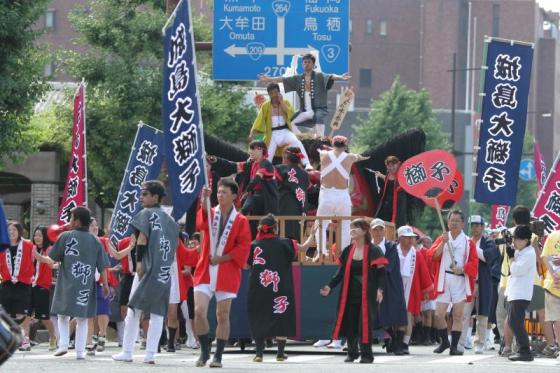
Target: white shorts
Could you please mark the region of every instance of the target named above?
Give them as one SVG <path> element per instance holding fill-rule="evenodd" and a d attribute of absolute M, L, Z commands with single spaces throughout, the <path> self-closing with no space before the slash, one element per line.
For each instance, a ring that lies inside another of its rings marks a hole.
<path fill-rule="evenodd" d="M 171 282 L 169 300 L 169 304 L 179 304 L 180 302 L 180 289 L 178 275 L 177 267 L 177 263 L 173 261 L 171 272 Z"/>
<path fill-rule="evenodd" d="M 427 311 L 431 311 L 436 310 L 436 301 L 434 300 L 430 300 L 426 301 L 423 301 L 421 304 L 421 310 L 422 312 Z"/>
<path fill-rule="evenodd" d="M 436 299 L 437 303 L 449 303 L 453 304 L 460 303 L 465 301 L 467 297 L 466 290 L 465 278 L 463 276 L 459 276 L 447 273 L 445 273 L 444 284 L 444 293 L 440 294 Z"/>
<path fill-rule="evenodd" d="M 212 290 L 209 284 L 199 284 L 194 287 L 194 293 L 198 292 L 202 293 L 206 295 L 211 299 L 214 295 L 215 297 L 217 302 L 218 302 L 229 299 L 235 299 L 238 295 L 235 293 L 220 291 L 216 291 Z"/>

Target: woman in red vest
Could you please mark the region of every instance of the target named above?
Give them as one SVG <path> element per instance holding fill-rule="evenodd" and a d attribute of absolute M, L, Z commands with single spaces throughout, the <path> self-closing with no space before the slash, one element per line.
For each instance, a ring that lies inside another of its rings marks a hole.
<path fill-rule="evenodd" d="M 47 226 L 40 225 L 35 228 L 33 235 L 33 240 L 36 250 L 34 250 L 35 266 L 35 274 L 33 281 L 30 315 L 34 314 L 35 319 L 40 320 L 47 329 L 49 334 L 49 351 L 56 351 L 56 337 L 53 324 L 50 318 L 50 308 L 54 292 L 53 281 L 53 270 L 50 263 L 42 258 L 48 256 L 52 244 L 47 234 Z"/>
<path fill-rule="evenodd" d="M 17 323 L 21 325 L 24 332 L 24 338 L 20 350 L 25 351 L 30 351 L 28 316 L 31 300 L 31 286 L 34 274 L 33 255 L 33 242 L 23 239 L 23 226 L 18 222 L 13 221 L 8 223 L 8 233 L 10 240 L 10 248 L 0 253 L 0 275 L 2 279 L 2 286 L 0 294 L 0 303 L 4 308 Z"/>

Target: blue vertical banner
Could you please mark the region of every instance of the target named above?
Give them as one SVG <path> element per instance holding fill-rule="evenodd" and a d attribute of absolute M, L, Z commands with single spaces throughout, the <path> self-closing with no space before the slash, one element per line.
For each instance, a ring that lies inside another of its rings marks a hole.
<path fill-rule="evenodd" d="M 196 79 L 197 75 L 191 14 L 188 0 L 181 0 L 165 26 L 163 30 L 164 36 L 164 68 L 162 102 L 162 109 L 165 140 L 165 149 L 168 168 L 169 182 L 172 190 L 173 210 L 172 215 L 175 220 L 180 219 L 197 198 L 206 180 L 203 161 L 204 151 L 203 129 L 201 117 L 199 98 Z"/>
<path fill-rule="evenodd" d="M 142 123 L 139 123 L 134 143 L 133 144 L 126 169 L 122 180 L 119 192 L 111 220 L 110 227 L 111 232 L 109 237 L 115 246 L 117 241 L 132 233 L 132 229 L 130 223 L 134 215 L 142 209 L 140 201 L 142 183 L 147 180 L 157 179 L 159 174 L 164 157 L 164 140 L 162 131 L 156 129 Z"/>
<path fill-rule="evenodd" d="M 488 38 L 484 41 L 488 44 L 487 49 L 485 77 L 477 160 L 475 194 L 475 201 L 482 203 L 508 205 L 516 205 L 517 186 L 525 133 L 533 54 L 533 44 L 523 43 L 500 39 Z"/>

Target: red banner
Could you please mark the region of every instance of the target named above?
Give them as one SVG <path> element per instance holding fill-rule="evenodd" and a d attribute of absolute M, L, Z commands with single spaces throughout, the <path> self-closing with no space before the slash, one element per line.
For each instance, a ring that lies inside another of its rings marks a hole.
<path fill-rule="evenodd" d="M 443 150 L 433 150 L 421 153 L 405 161 L 400 167 L 398 173 L 398 181 L 400 186 L 408 193 L 423 200 L 427 197 L 432 198 L 439 196 L 447 190 L 453 181 L 456 170 L 456 161 L 452 154 Z"/>
<path fill-rule="evenodd" d="M 560 229 L 560 153 L 559 153 L 549 174 L 539 194 L 533 210 L 533 215 L 544 222 L 545 230 L 545 234 L 549 234 L 553 231 Z"/>
<path fill-rule="evenodd" d="M 510 210 L 510 206 L 506 205 L 492 205 L 491 220 L 491 229 L 495 229 L 501 227 L 506 227 L 506 223 L 508 215 Z"/>
<path fill-rule="evenodd" d="M 74 109 L 73 126 L 72 145 L 70 157 L 68 165 L 68 172 L 63 197 L 59 208 L 58 219 L 58 224 L 63 225 L 71 221 L 71 210 L 78 206 L 87 206 L 87 200 L 86 144 L 85 115 L 85 83 L 82 82 L 77 91 L 74 98 Z"/>
<path fill-rule="evenodd" d="M 539 147 L 538 143 L 534 143 L 534 160 L 538 189 L 538 191 L 542 190 L 543 185 L 546 180 L 547 174 L 546 166 Z"/>

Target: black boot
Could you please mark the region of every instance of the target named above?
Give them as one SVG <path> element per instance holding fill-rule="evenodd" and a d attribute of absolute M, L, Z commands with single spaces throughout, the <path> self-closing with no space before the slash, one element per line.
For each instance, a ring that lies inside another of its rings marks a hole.
<path fill-rule="evenodd" d="M 285 361 L 288 357 L 285 353 L 286 340 L 284 339 L 278 339 L 277 342 L 277 361 Z"/>
<path fill-rule="evenodd" d="M 402 355 L 404 354 L 403 349 L 403 345 L 404 331 L 400 330 L 397 330 L 396 333 L 395 337 L 392 342 L 392 349 L 394 354 L 398 356 Z"/>
<path fill-rule="evenodd" d="M 439 335 L 439 331 L 437 328 L 433 327 L 431 327 L 430 330 L 430 336 L 432 344 L 436 344 L 440 343 Z"/>
<path fill-rule="evenodd" d="M 427 346 L 431 345 L 432 344 L 431 339 L 431 328 L 429 327 L 424 326 L 423 329 L 423 338 L 422 345 Z"/>
<path fill-rule="evenodd" d="M 210 357 L 210 342 L 208 333 L 203 335 L 198 335 L 201 352 L 199 358 L 196 362 L 196 367 L 201 367 L 205 366 Z"/>
<path fill-rule="evenodd" d="M 227 341 L 222 339 L 216 339 L 216 350 L 212 361 L 209 365 L 210 368 L 221 368 L 222 366 L 222 355 Z"/>
<path fill-rule="evenodd" d="M 463 355 L 463 352 L 459 351 L 458 351 L 457 347 L 461 336 L 462 331 L 451 331 L 452 340 L 451 342 L 450 355 Z"/>
<path fill-rule="evenodd" d="M 385 339 L 385 344 L 386 352 L 388 353 L 392 353 L 393 351 L 393 344 L 396 337 L 395 336 L 394 330 L 391 328 L 389 328 L 386 330 L 390 337 Z"/>
<path fill-rule="evenodd" d="M 419 344 L 421 327 L 421 323 L 418 323 L 414 325 L 413 328 L 411 335 L 410 342 L 409 340 L 409 345 L 417 345 Z"/>
<path fill-rule="evenodd" d="M 347 352 L 347 356 L 344 362 L 351 363 L 360 356 L 358 349 L 358 337 L 353 336 L 355 337 L 348 337 L 347 342 L 348 348 Z"/>
<path fill-rule="evenodd" d="M 255 362 L 262 362 L 263 360 L 263 354 L 265 346 L 265 342 L 264 338 L 255 338 L 255 348 L 256 352 L 255 357 L 253 360 Z"/>
<path fill-rule="evenodd" d="M 360 355 L 361 357 L 359 362 L 363 364 L 369 364 L 373 363 L 374 360 L 371 343 L 366 343 L 368 344 L 361 343 L 360 346 Z"/>
<path fill-rule="evenodd" d="M 177 329 L 175 328 L 168 327 L 168 331 L 167 346 L 166 351 L 169 352 L 175 352 L 175 337 Z"/>
<path fill-rule="evenodd" d="M 440 345 L 432 352 L 437 353 L 441 353 L 443 352 L 450 347 L 449 341 L 448 338 L 447 329 L 440 329 L 439 332 L 440 341 Z"/>

